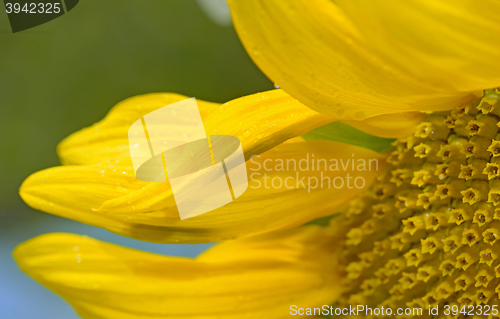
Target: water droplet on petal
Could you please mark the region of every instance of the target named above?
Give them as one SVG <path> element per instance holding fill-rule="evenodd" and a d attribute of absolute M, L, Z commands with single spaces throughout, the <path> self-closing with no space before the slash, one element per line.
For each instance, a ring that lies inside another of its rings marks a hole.
<path fill-rule="evenodd" d="M 354 115 L 354 119 L 358 120 L 362 120 L 366 119 L 366 114 L 364 112 L 360 111 L 358 113 L 357 111 Z"/>

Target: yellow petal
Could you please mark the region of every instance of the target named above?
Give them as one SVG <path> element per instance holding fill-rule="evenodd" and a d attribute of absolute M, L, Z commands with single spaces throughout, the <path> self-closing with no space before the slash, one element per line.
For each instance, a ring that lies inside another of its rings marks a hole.
<path fill-rule="evenodd" d="M 405 113 L 399 113 L 376 116 L 362 121 L 345 121 L 343 122 L 359 130 L 372 135 L 385 138 L 401 138 L 413 135 L 416 126 L 422 122 L 428 115 L 423 113 L 415 112 L 409 112 Z"/>
<path fill-rule="evenodd" d="M 130 160 L 122 159 L 93 165 L 56 167 L 40 171 L 29 176 L 22 184 L 19 192 L 23 200 L 29 205 L 35 209 L 100 227 L 116 232 L 129 226 L 110 216 L 95 212 L 102 203 L 110 198 L 124 196 L 135 190 L 139 190 L 148 184 L 135 178 Z"/>
<path fill-rule="evenodd" d="M 236 99 L 224 104 L 218 104 L 197 100 L 198 105 L 207 135 L 231 135 L 240 139 L 247 160 L 253 155 L 257 155 L 277 145 L 292 137 L 299 136 L 315 128 L 333 121 L 331 117 L 320 114 L 303 105 L 281 90 L 273 90 Z M 138 96 L 126 100 L 116 105 L 102 121 L 73 134 L 61 142 L 58 148 L 58 153 L 63 164 L 92 164 L 129 154 L 128 143 L 128 130 L 133 123 L 144 115 L 164 106 L 189 98 L 184 96 L 170 93 L 158 93 Z"/>
<path fill-rule="evenodd" d="M 249 184 L 245 193 L 232 202 L 210 212 L 181 221 L 169 183 L 147 183 L 135 180 L 129 159 L 123 158 L 106 163 L 90 165 L 57 167 L 33 174 L 22 185 L 20 193 L 27 204 L 36 209 L 107 229 L 118 234 L 147 241 L 169 243 L 186 243 L 211 242 L 274 231 L 298 226 L 316 218 L 332 214 L 338 211 L 343 204 L 368 188 L 374 179 L 378 169 L 382 169 L 385 160 L 381 154 L 360 147 L 329 141 L 297 141 L 281 145 L 247 161 Z"/>
<path fill-rule="evenodd" d="M 103 120 L 91 126 L 69 136 L 58 145 L 58 154 L 63 164 L 75 164 L 96 163 L 106 160 L 113 159 L 120 155 L 129 153 L 128 134 L 128 130 L 133 123 L 146 114 L 164 106 L 190 98 L 185 96 L 173 93 L 152 93 L 129 98 L 121 102 L 114 106 Z M 200 114 L 205 117 L 211 112 L 220 106 L 220 104 L 197 100 L 199 106 Z"/>
<path fill-rule="evenodd" d="M 79 315 L 84 319 L 189 318 L 196 319 L 225 318 L 289 318 L 291 305 L 302 307 L 319 307 L 330 304 L 339 295 L 340 289 L 336 284 L 339 276 L 336 272 L 334 258 L 335 242 L 325 229 L 315 226 L 306 226 L 282 233 L 227 243 L 215 247 L 195 259 L 163 256 L 129 249 L 82 236 L 62 233 L 45 234 L 19 245 L 14 252 L 14 257 L 21 269 L 34 279 L 67 300 Z"/>
<path fill-rule="evenodd" d="M 451 109 L 473 98 L 472 92 L 500 86 L 500 42 L 494 40 L 500 33 L 500 2 L 493 0 L 478 1 L 470 0 L 434 0 L 412 1 L 386 0 L 361 1 L 341 0 L 240 1 L 228 0 L 235 27 L 248 53 L 265 74 L 287 92 L 303 103 L 318 111 L 343 119 L 353 119 L 358 120 L 387 113 Z"/>

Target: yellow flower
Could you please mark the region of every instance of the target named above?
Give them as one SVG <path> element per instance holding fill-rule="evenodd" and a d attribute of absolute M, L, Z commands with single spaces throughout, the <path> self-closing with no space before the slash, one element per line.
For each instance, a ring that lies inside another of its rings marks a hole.
<path fill-rule="evenodd" d="M 248 165 L 257 164 L 261 173 L 266 162 L 281 159 L 301 160 L 309 153 L 321 158 L 377 159 L 388 163 L 376 177 L 376 171 L 356 171 L 371 189 L 302 187 L 249 188 L 240 198 L 223 207 L 197 217 L 180 221 L 169 183 L 145 183 L 135 179 L 128 152 L 127 129 L 144 114 L 187 97 L 171 94 L 150 94 L 129 99 L 115 106 L 104 120 L 65 139 L 57 148 L 63 166 L 35 173 L 24 182 L 19 193 L 30 207 L 104 228 L 129 237 L 160 243 L 189 243 L 223 241 L 195 259 L 173 258 L 134 251 L 76 235 L 48 233 L 20 245 L 13 254 L 22 269 L 35 279 L 64 297 L 83 318 L 288 318 L 292 304 L 304 309 L 333 304 L 337 306 L 360 305 L 392 307 L 415 307 L 480 304 L 494 304 L 498 299 L 497 265 L 500 261 L 496 243 L 500 233 L 496 208 L 500 202 L 498 125 L 500 117 L 498 91 L 487 90 L 483 98 L 477 97 L 483 90 L 500 86 L 500 45 L 496 38 L 500 33 L 500 4 L 495 1 L 409 1 L 373 0 L 360 3 L 346 0 L 229 1 L 237 33 L 254 61 L 282 89 L 250 95 L 221 105 L 202 101 L 198 103 L 207 133 L 232 135 L 240 138 Z M 299 136 L 338 119 L 371 134 L 384 137 L 397 137 L 392 152 L 381 154 L 351 145 L 328 141 L 307 141 Z M 316 218 L 332 215 L 342 211 L 342 216 L 331 219 L 328 226 L 302 225 Z M 290 171 L 270 170 L 269 177 L 287 178 Z M 311 170 L 309 177 L 321 177 L 320 172 Z"/>
<path fill-rule="evenodd" d="M 334 208 L 357 196 L 361 190 L 356 188 L 343 188 L 338 190 L 338 196 L 332 198 L 330 189 L 318 189 L 312 192 L 298 184 L 273 188 L 257 187 L 264 177 L 284 179 L 296 172 L 288 171 L 266 170 L 263 163 L 280 159 L 289 159 L 298 161 L 313 153 L 319 158 L 351 158 L 354 152 L 357 158 L 368 158 L 382 159 L 382 155 L 372 151 L 349 145 L 338 147 L 334 142 L 295 140 L 279 145 L 288 139 L 305 133 L 333 120 L 306 107 L 279 89 L 241 98 L 222 105 L 198 101 L 207 134 L 232 135 L 240 138 L 247 159 L 262 153 L 247 163 L 250 174 L 256 174 L 243 196 L 220 208 L 194 218 L 180 220 L 171 188 L 169 183 L 146 183 L 135 178 L 128 149 L 128 129 L 132 123 L 147 113 L 169 104 L 187 98 L 176 94 L 149 94 L 128 99 L 115 106 L 103 121 L 70 136 L 59 145 L 58 151 L 62 161 L 66 166 L 52 168 L 35 173 L 26 179 L 20 190 L 21 197 L 33 208 L 108 229 L 119 234 L 147 241 L 163 243 L 190 243 L 213 242 L 298 226 L 316 218 L 331 215 Z M 366 179 L 368 185 L 374 177 L 374 172 L 364 171 L 357 173 Z M 311 171 L 309 175 L 320 175 L 320 171 Z"/>
<path fill-rule="evenodd" d="M 498 169 L 499 160 L 500 90 L 486 90 L 484 96 L 451 111 L 435 113 L 415 128 L 413 136 L 397 139 L 393 144 L 394 148 L 387 159 L 387 173 L 379 175 L 370 192 L 353 201 L 342 216 L 331 221 L 338 230 L 336 234 L 345 233 L 338 255 L 337 271 L 344 271 L 342 282 L 343 292 L 336 305 L 341 308 L 351 305 L 365 305 L 371 308 L 416 308 L 439 307 L 441 315 L 464 312 L 463 307 L 472 313 L 499 317 L 498 303 L 500 290 L 500 242 L 500 175 Z"/>

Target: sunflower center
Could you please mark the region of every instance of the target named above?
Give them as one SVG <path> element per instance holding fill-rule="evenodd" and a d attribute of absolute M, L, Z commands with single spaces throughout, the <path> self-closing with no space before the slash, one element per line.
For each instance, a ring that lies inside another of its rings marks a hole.
<path fill-rule="evenodd" d="M 499 304 L 500 291 L 500 90 L 486 90 L 483 97 L 451 111 L 431 114 L 426 121 L 417 126 L 413 136 L 399 139 L 393 143 L 394 148 L 388 159 L 387 169 L 380 174 L 368 193 L 350 203 L 350 207 L 344 215 L 332 221 L 346 231 L 339 257 L 346 275 L 342 286 L 347 289 L 337 306 L 366 305 L 371 307 L 412 308 L 424 308 L 449 305 Z"/>

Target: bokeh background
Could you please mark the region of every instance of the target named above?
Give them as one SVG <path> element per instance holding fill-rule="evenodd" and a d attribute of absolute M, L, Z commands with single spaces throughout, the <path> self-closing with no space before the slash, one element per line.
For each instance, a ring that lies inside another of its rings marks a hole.
<path fill-rule="evenodd" d="M 231 24 L 224 0 L 82 0 L 73 10 L 61 17 L 38 27 L 13 34 L 8 23 L 7 14 L 0 10 L 0 261 L 0 318 L 72 319 L 77 317 L 64 301 L 23 274 L 17 267 L 10 254 L 17 244 L 43 233 L 52 232 L 72 232 L 131 247 L 163 254 L 194 257 L 210 245 L 163 245 L 146 243 L 119 236 L 97 228 L 35 211 L 22 202 L 17 191 L 23 180 L 33 172 L 60 164 L 55 151 L 57 143 L 71 133 L 101 120 L 113 105 L 126 98 L 139 94 L 155 92 L 174 92 L 214 102 L 223 102 L 251 93 L 270 89 L 274 86 L 253 64 L 242 47 Z"/>

